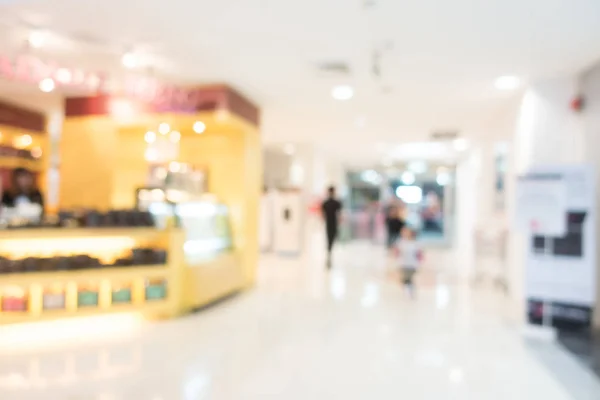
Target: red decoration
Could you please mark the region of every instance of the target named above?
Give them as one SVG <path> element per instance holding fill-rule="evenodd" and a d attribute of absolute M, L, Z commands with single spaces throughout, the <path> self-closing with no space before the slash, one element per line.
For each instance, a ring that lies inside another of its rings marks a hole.
<path fill-rule="evenodd" d="M 580 112 L 583 110 L 584 106 L 584 98 L 580 95 L 576 96 L 571 102 L 571 109 L 576 112 Z"/>

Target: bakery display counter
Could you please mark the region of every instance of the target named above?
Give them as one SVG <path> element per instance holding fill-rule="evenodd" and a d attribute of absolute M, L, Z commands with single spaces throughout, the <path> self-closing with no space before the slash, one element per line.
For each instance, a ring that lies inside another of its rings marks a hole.
<path fill-rule="evenodd" d="M 224 205 L 203 201 L 175 205 L 171 204 L 154 205 L 150 211 L 158 228 L 137 227 L 24 228 L 0 230 L 0 325 L 21 322 L 28 322 L 113 313 L 134 312 L 150 319 L 156 319 L 173 317 L 207 305 L 244 288 L 244 277 L 239 254 L 235 249 L 229 226 L 229 210 Z"/>
<path fill-rule="evenodd" d="M 244 283 L 239 255 L 232 251 L 216 254 L 212 259 L 192 264 L 187 264 L 183 271 L 182 294 L 183 294 L 182 303 L 184 310 L 188 311 L 203 307 L 225 297 L 233 294 L 243 289 Z"/>
<path fill-rule="evenodd" d="M 229 208 L 225 205 L 212 200 L 204 199 L 173 204 L 160 201 L 146 203 L 147 210 L 155 216 L 157 226 L 166 226 L 167 222 L 173 220 L 180 226 L 185 236 L 183 251 L 182 284 L 182 294 L 181 305 L 184 311 L 188 311 L 200 308 L 243 289 L 245 284 L 241 261 L 242 257 L 234 242 L 230 224 L 230 215 Z M 138 191 L 138 195 L 144 195 L 143 191 Z"/>
<path fill-rule="evenodd" d="M 149 228 L 79 228 L 27 229 L 0 231 L 0 325 L 21 322 L 29 322 L 112 313 L 135 312 L 152 319 L 172 317 L 181 313 L 181 270 L 183 258 L 184 237 L 179 229 L 160 230 Z"/>

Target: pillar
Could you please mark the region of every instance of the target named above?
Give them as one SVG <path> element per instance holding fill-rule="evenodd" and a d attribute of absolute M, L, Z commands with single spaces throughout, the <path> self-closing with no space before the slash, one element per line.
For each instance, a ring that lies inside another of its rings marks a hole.
<path fill-rule="evenodd" d="M 507 217 L 509 225 L 516 209 L 515 198 L 515 185 L 517 177 L 536 165 L 581 163 L 586 161 L 584 154 L 585 137 L 581 117 L 572 111 L 569 107 L 570 102 L 578 90 L 578 78 L 563 78 L 534 83 L 524 94 L 520 103 L 515 132 L 512 142 L 507 183 Z M 525 319 L 525 272 L 527 238 L 522 233 L 511 230 L 508 246 L 508 259 L 509 289 L 510 297 L 517 309 L 520 318 Z"/>
<path fill-rule="evenodd" d="M 596 189 L 600 191 L 600 158 L 597 151 L 600 147 L 600 65 L 597 65 L 582 74 L 579 84 L 586 103 L 581 114 L 583 129 L 585 136 L 585 146 L 582 146 L 584 158 L 595 167 L 596 173 Z M 597 288 L 596 293 L 597 297 L 595 306 L 594 325 L 595 329 L 600 329 L 600 266 L 597 266 L 596 272 Z M 600 262 L 600 246 L 596 246 L 597 253 L 596 258 L 597 262 Z M 600 219 L 596 220 L 596 232 L 600 233 Z M 597 194 L 597 207 L 600 206 L 600 194 Z"/>

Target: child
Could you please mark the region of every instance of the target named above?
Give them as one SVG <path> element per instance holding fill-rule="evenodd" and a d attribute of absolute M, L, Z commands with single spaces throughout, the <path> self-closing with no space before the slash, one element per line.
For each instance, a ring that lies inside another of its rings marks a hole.
<path fill-rule="evenodd" d="M 410 296 L 413 298 L 415 297 L 415 290 L 413 280 L 414 275 L 419 267 L 422 260 L 422 251 L 419 244 L 416 239 L 416 232 L 408 226 L 404 226 L 401 231 L 401 239 L 397 245 L 398 258 L 402 272 L 402 280 Z"/>

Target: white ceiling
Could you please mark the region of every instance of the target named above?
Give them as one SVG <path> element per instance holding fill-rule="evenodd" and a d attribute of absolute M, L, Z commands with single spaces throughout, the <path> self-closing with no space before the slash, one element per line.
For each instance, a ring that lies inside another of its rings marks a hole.
<path fill-rule="evenodd" d="M 136 49 L 153 64 L 155 73 L 169 80 L 185 83 L 226 82 L 239 89 L 263 109 L 263 136 L 268 143 L 314 142 L 348 159 L 371 159 L 378 154 L 375 143 L 395 146 L 405 141 L 425 141 L 432 130 L 456 130 L 469 133 L 484 131 L 486 124 L 515 96 L 497 92 L 492 84 L 499 75 L 515 74 L 527 81 L 577 72 L 600 58 L 600 0 L 266 0 L 54 0 L 50 1 L 14 0 L 0 7 L 0 50 L 10 52 L 21 45 L 29 27 L 41 27 L 58 34 L 40 54 L 74 66 L 121 72 L 120 55 L 128 48 Z M 355 86 L 355 98 L 347 102 L 335 102 L 330 96 L 331 86 L 342 83 Z M 328 62 L 345 62 L 352 71 L 347 77 L 320 73 L 316 65 Z M 374 52 L 380 53 L 381 77 L 376 79 L 371 72 Z"/>

